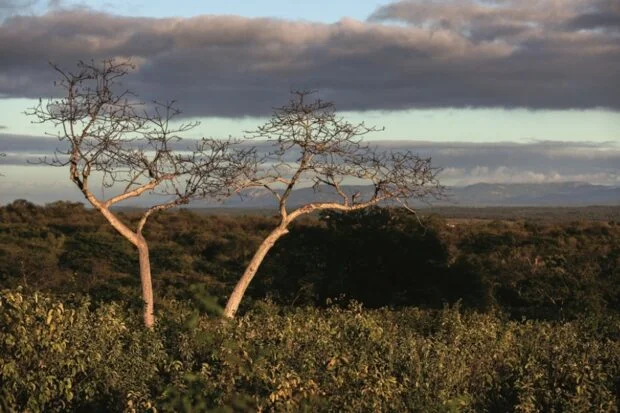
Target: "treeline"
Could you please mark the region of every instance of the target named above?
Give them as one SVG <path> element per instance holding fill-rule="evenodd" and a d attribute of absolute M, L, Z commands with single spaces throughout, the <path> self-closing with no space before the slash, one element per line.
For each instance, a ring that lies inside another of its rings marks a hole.
<path fill-rule="evenodd" d="M 433 215 L 418 219 L 407 211 L 377 208 L 349 214 L 331 213 L 308 217 L 294 225 L 289 233 L 273 249 L 251 285 L 244 306 L 250 308 L 253 300 L 266 299 L 283 306 L 321 306 L 355 300 L 367 307 L 417 307 L 434 309 L 459 302 L 462 307 L 485 311 L 500 311 L 515 319 L 527 318 L 569 320 L 585 313 L 593 315 L 617 312 L 620 307 L 620 224 L 614 221 L 579 221 L 550 223 L 523 221 L 499 221 L 454 223 Z M 0 286 L 6 288 L 21 286 L 26 291 L 45 291 L 66 295 L 87 295 L 98 301 L 130 303 L 137 308 L 141 305 L 137 257 L 131 245 L 113 231 L 101 217 L 81 204 L 60 202 L 41 207 L 25 201 L 16 201 L 0 208 Z M 275 223 L 275 218 L 263 215 L 207 215 L 182 210 L 157 214 L 144 232 L 150 243 L 156 299 L 165 306 L 167 300 L 187 300 L 199 289 L 213 297 L 214 303 L 222 305 L 263 237 Z M 119 215 L 128 222 L 137 219 L 130 211 Z"/>
<path fill-rule="evenodd" d="M 620 222 L 620 206 L 614 206 L 561 207 L 522 207 L 514 206 L 494 207 L 490 206 L 486 207 L 469 207 L 465 206 L 443 207 L 435 207 L 423 208 L 419 211 L 422 215 L 435 214 L 455 219 L 514 220 L 523 220 L 550 223 L 559 223 L 557 222 L 570 223 L 580 220 L 597 221 L 611 221 Z"/>
<path fill-rule="evenodd" d="M 585 220 L 585 221 L 620 222 L 620 206 L 593 206 L 577 207 L 495 206 L 476 207 L 464 206 L 422 206 L 416 210 L 420 216 L 440 216 L 453 221 L 487 220 L 534 221 L 538 223 L 568 223 Z M 210 215 L 248 215 L 249 208 L 233 207 L 219 207 L 213 206 L 205 208 L 191 208 L 193 212 Z M 273 215 L 273 209 L 261 208 L 254 208 L 250 210 L 252 214 L 265 215 Z M 136 211 L 136 208 L 128 207 L 121 208 L 128 212 Z"/>

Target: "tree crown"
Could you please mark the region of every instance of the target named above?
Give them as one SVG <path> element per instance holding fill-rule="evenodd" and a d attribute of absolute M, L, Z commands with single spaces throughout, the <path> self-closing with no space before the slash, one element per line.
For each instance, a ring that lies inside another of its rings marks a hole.
<path fill-rule="evenodd" d="M 336 115 L 335 106 L 332 102 L 308 99 L 314 92 L 304 91 L 294 91 L 287 105 L 275 109 L 271 118 L 263 125 L 248 133 L 249 138 L 267 141 L 268 153 L 257 160 L 253 176 L 245 186 L 265 187 L 279 200 L 281 213 L 286 215 L 286 203 L 293 189 L 305 184 L 310 184 L 317 190 L 328 187 L 336 196 L 337 202 L 311 204 L 309 209 L 320 209 L 337 206 L 357 209 L 390 200 L 407 205 L 409 200 L 441 195 L 443 190 L 437 179 L 439 169 L 431 167 L 431 158 L 423 158 L 411 152 L 381 151 L 362 140 L 364 136 L 382 129 L 362 123 L 353 124 Z M 347 193 L 345 185 L 364 184 L 372 189 L 364 193 L 356 192 L 352 194 Z"/>

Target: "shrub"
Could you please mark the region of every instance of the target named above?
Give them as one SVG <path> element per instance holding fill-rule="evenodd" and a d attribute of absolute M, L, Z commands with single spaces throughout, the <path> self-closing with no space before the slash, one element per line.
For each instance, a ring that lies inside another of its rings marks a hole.
<path fill-rule="evenodd" d="M 114 303 L 95 306 L 85 299 L 61 301 L 49 295 L 25 294 L 19 290 L 3 290 L 0 303 L 0 411 L 279 411 L 476 412 L 550 412 L 617 411 L 620 370 L 620 321 L 615 315 L 564 322 L 536 321 L 510 321 L 497 314 L 483 314 L 449 306 L 441 310 L 422 310 L 415 308 L 365 310 L 359 303 L 325 308 L 282 308 L 268 302 L 257 302 L 252 310 L 234 321 L 224 321 L 212 314 L 212 301 L 201 302 L 202 313 L 184 302 L 167 301 L 154 332 L 144 331 L 135 313 Z"/>
<path fill-rule="evenodd" d="M 25 295 L 18 291 L 4 290 L 0 298 L 0 397 L 4 411 L 63 411 L 75 409 L 119 410 L 124 405 L 127 390 L 148 394 L 150 386 L 157 378 L 160 362 L 165 360 L 165 353 L 160 341 L 135 324 L 139 317 L 125 313 L 117 304 L 107 304 L 92 310 L 87 299 L 65 304 L 48 296 L 37 294 Z"/>

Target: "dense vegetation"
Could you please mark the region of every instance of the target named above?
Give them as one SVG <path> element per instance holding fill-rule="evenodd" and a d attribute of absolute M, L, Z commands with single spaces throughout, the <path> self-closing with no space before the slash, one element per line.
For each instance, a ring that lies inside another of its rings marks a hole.
<path fill-rule="evenodd" d="M 0 210 L 0 411 L 95 411 L 203 411 L 227 406 L 228 410 L 309 411 L 618 411 L 620 388 L 620 224 L 613 221 L 451 221 L 432 215 L 421 220 L 399 210 L 374 209 L 354 214 L 326 214 L 299 221 L 271 252 L 251 287 L 241 318 L 223 323 L 216 314 L 263 235 L 273 224 L 274 217 L 257 215 L 206 215 L 184 210 L 156 215 L 146 233 L 151 241 L 158 324 L 154 332 L 140 328 L 140 298 L 135 251 L 96 214 L 80 205 L 61 202 L 42 207 L 18 200 Z M 136 219 L 128 212 L 120 214 L 127 220 Z"/>
<path fill-rule="evenodd" d="M 308 308 L 284 311 L 265 303 L 234 322 L 215 320 L 172 301 L 154 333 L 140 327 L 138 310 L 129 314 L 115 303 L 96 306 L 84 300 L 62 302 L 44 295 L 5 291 L 0 299 L 0 349 L 2 356 L 0 398 L 6 411 L 123 411 L 202 411 L 227 405 L 229 411 L 381 411 L 405 412 L 480 411 L 560 412 L 617 411 L 617 389 L 620 384 L 620 353 L 618 320 L 581 320 L 568 323 L 506 321 L 493 314 L 462 313 L 456 308 L 437 311 L 413 309 L 391 310 L 362 310 L 359 305 L 323 310 Z"/>
<path fill-rule="evenodd" d="M 578 207 L 464 207 L 461 206 L 457 207 L 443 207 L 421 208 L 422 214 L 429 213 L 434 213 L 454 219 L 467 219 L 524 220 L 540 222 L 560 222 L 569 223 L 581 220 L 608 221 L 612 220 L 617 222 L 620 221 L 620 206 L 600 206 Z"/>
<path fill-rule="evenodd" d="M 414 306 L 438 308 L 461 301 L 462 307 L 480 310 L 499 310 L 515 318 L 570 319 L 581 314 L 603 314 L 620 309 L 620 223 L 612 221 L 535 222 L 525 221 L 478 221 L 453 223 L 435 215 L 421 220 L 404 211 L 377 208 L 352 214 L 329 213 L 301 221 L 274 247 L 249 290 L 250 300 L 268 298 L 280 305 L 325 305 L 327 301 L 340 298 L 355 299 L 368 308 Z M 14 288 L 20 285 L 27 291 L 47 291 L 59 294 L 86 294 L 99 301 L 139 302 L 139 280 L 137 276 L 137 256 L 131 245 L 109 228 L 101 217 L 79 204 L 59 202 L 42 208 L 22 200 L 0 208 L 0 287 Z M 145 232 L 151 244 L 155 290 L 158 299 L 189 299 L 192 285 L 200 285 L 222 304 L 262 238 L 274 223 L 274 217 L 257 215 L 236 216 L 196 214 L 188 210 L 157 214 Z M 121 213 L 125 220 L 136 219 L 131 213 Z"/>

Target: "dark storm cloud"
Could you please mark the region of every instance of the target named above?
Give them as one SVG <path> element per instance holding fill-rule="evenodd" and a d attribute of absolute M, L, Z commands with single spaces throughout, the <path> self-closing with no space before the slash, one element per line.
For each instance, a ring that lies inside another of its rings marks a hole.
<path fill-rule="evenodd" d="M 54 74 L 47 65 L 48 59 L 70 69 L 78 59 L 131 58 L 138 71 L 126 80 L 126 85 L 148 98 L 177 99 L 186 115 L 210 115 L 239 116 L 265 114 L 286 99 L 290 89 L 318 88 L 324 98 L 334 100 L 340 110 L 401 109 L 419 107 L 476 107 L 583 108 L 604 107 L 620 110 L 620 43 L 617 32 L 609 28 L 610 22 L 583 21 L 598 13 L 617 13 L 614 2 L 570 0 L 564 1 L 504 1 L 481 3 L 473 1 L 401 2 L 378 9 L 368 23 L 347 19 L 332 24 L 225 16 L 205 16 L 163 19 L 124 17 L 84 10 L 56 11 L 40 16 L 13 16 L 0 24 L 0 97 L 39 97 L 53 94 Z M 582 26 L 597 26 L 597 30 L 577 30 Z M 407 24 L 391 25 L 394 19 Z"/>

